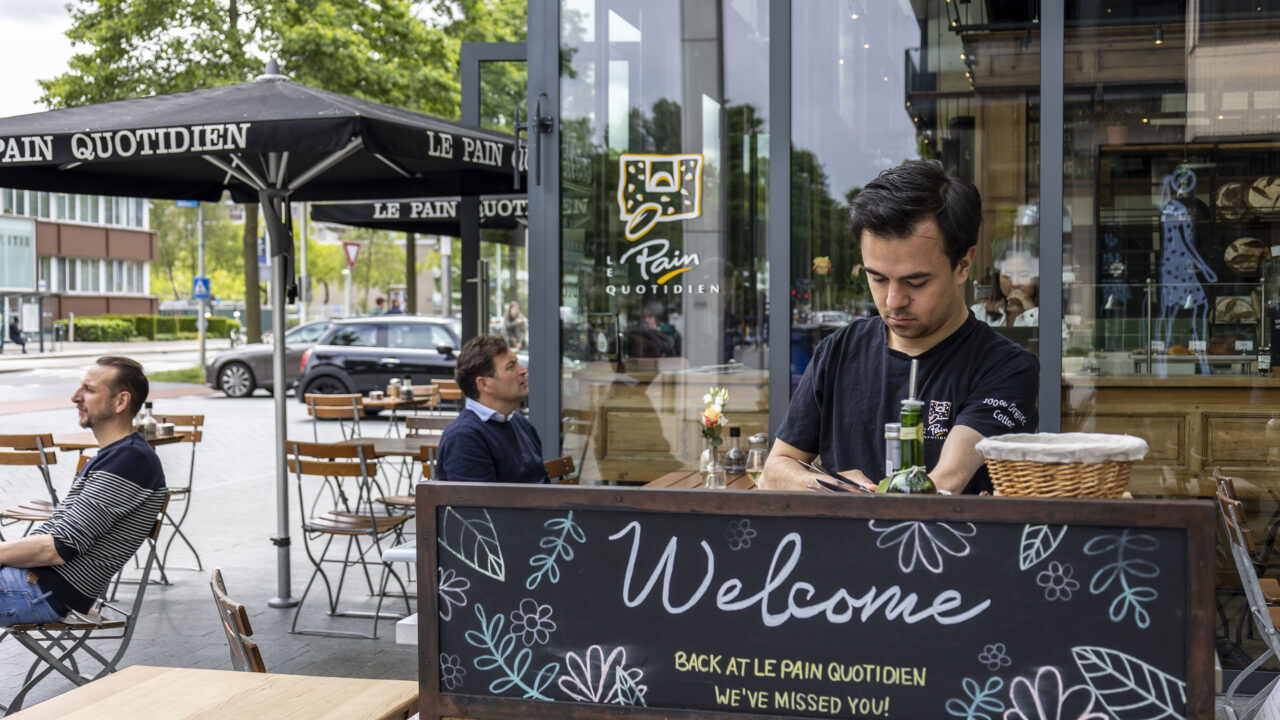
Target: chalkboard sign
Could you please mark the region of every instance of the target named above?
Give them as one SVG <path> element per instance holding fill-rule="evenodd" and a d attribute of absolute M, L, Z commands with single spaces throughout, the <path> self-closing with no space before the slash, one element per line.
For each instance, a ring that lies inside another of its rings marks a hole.
<path fill-rule="evenodd" d="M 1097 719 L 1211 717 L 1213 508 L 1205 501 L 1059 501 L 979 498 L 838 497 L 832 495 L 441 484 L 426 483 L 418 490 L 421 717 L 548 718 L 619 716 L 644 717 L 964 718 L 969 720 L 1063 718 Z"/>

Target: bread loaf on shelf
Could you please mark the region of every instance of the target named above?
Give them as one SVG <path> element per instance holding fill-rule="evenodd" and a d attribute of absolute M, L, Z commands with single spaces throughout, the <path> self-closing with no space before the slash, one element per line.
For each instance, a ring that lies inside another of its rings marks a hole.
<path fill-rule="evenodd" d="M 1249 210 L 1260 219 L 1270 220 L 1280 218 L 1280 177 L 1274 176 L 1264 176 L 1257 179 L 1250 187 L 1246 197 Z"/>
<path fill-rule="evenodd" d="M 1221 220 L 1229 222 L 1243 221 L 1248 211 L 1246 196 L 1247 184 L 1240 182 L 1232 181 L 1224 184 L 1219 188 L 1215 200 L 1218 215 Z"/>

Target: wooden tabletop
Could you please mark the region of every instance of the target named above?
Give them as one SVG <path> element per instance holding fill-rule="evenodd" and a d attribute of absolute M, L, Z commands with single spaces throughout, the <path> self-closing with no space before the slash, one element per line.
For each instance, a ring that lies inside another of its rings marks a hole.
<path fill-rule="evenodd" d="M 97 449 L 99 445 L 92 432 L 76 432 L 78 433 L 57 434 L 53 436 L 55 446 L 65 451 Z M 168 436 L 148 438 L 148 443 L 153 447 L 175 443 L 183 442 L 183 436 L 178 434 Z"/>
<path fill-rule="evenodd" d="M 682 470 L 668 473 L 642 486 L 646 488 L 661 489 L 703 489 L 703 474 L 699 471 Z M 756 488 L 747 474 L 726 475 L 726 489 L 743 490 L 750 490 Z"/>
<path fill-rule="evenodd" d="M 338 442 L 341 446 L 368 443 L 373 443 L 375 457 L 401 456 L 406 457 L 417 457 L 426 449 L 438 449 L 440 434 L 428 434 L 418 436 L 374 438 L 355 438 Z"/>
<path fill-rule="evenodd" d="M 362 399 L 362 404 L 366 409 L 395 410 L 418 408 L 429 406 L 432 401 L 433 395 L 420 396 L 410 399 L 387 397 L 377 399 L 366 397 Z"/>
<path fill-rule="evenodd" d="M 414 714 L 418 707 L 418 683 L 414 681 L 322 677 L 215 670 L 157 667 L 134 665 L 9 716 L 21 720 L 132 720 L 162 716 L 168 720 L 225 720 L 229 718 L 253 718 L 257 720 L 401 720 Z"/>

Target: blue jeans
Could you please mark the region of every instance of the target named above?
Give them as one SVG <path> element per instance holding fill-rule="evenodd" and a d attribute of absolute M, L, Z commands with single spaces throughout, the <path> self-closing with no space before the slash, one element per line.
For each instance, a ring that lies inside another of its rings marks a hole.
<path fill-rule="evenodd" d="M 6 627 L 22 624 L 34 624 L 58 622 L 62 618 L 49 604 L 48 599 L 52 593 L 43 589 L 40 585 L 27 582 L 29 571 L 25 569 L 0 565 L 0 627 Z"/>

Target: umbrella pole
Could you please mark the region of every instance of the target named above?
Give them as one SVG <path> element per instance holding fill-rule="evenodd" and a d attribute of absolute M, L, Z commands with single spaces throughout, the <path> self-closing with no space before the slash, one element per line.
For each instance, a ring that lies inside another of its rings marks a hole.
<path fill-rule="evenodd" d="M 260 191 L 259 196 L 270 244 L 272 282 L 271 287 L 273 350 L 273 393 L 275 412 L 275 459 L 277 483 L 277 536 L 271 540 L 277 548 L 278 582 L 277 596 L 268 600 L 269 607 L 283 608 L 297 606 L 298 600 L 291 595 L 289 502 L 287 452 L 287 414 L 285 358 L 285 324 L 286 288 L 288 284 L 286 254 L 292 251 L 290 234 L 281 220 L 281 206 L 288 201 L 288 194 L 270 191 Z"/>

